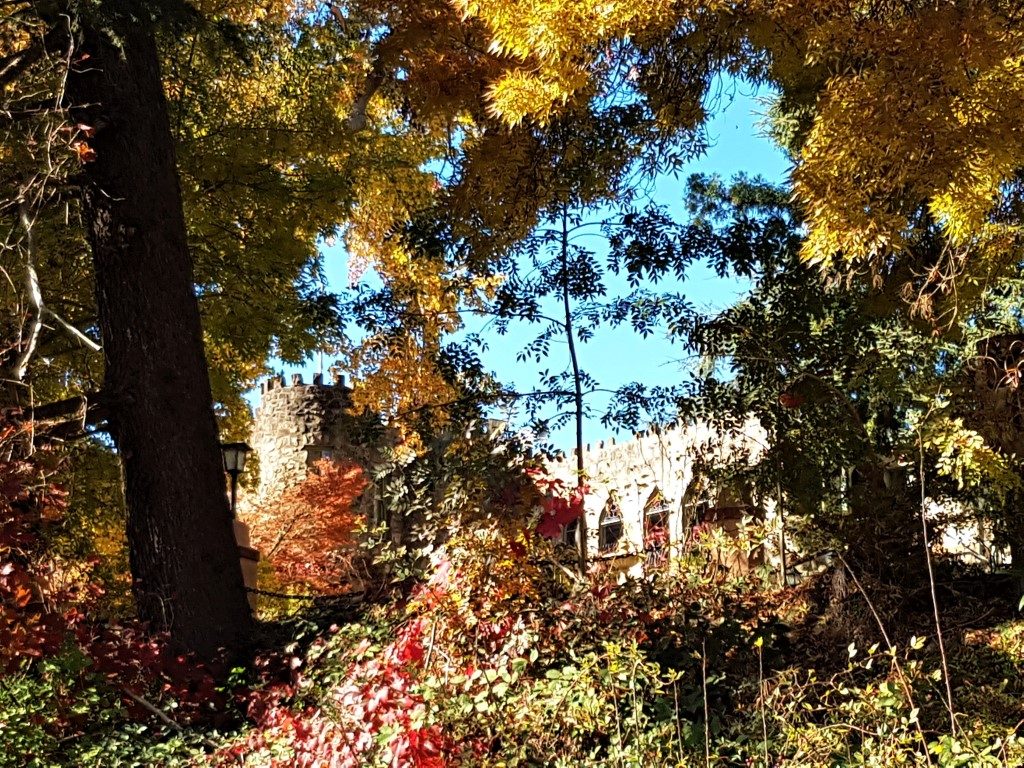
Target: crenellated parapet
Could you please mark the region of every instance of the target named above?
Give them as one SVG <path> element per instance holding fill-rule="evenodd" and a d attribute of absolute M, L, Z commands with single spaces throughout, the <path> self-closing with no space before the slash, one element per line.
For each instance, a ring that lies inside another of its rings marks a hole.
<path fill-rule="evenodd" d="M 612 553 L 637 553 L 643 551 L 645 536 L 645 518 L 656 508 L 665 512 L 670 542 L 683 541 L 700 505 L 721 511 L 734 510 L 738 517 L 751 510 L 750 499 L 735 490 L 709 488 L 700 475 L 703 465 L 725 465 L 742 453 L 755 462 L 767 442 L 765 431 L 752 421 L 735 435 L 724 435 L 704 423 L 674 423 L 637 432 L 627 441 L 608 440 L 586 445 L 584 453 L 584 470 L 589 491 L 585 498 L 589 551 L 596 556 L 602 554 L 600 535 L 602 517 L 613 505 L 617 508 L 623 527 L 621 540 Z M 561 454 L 549 463 L 550 472 L 568 482 L 575 482 L 576 454 L 574 449 L 569 455 Z"/>

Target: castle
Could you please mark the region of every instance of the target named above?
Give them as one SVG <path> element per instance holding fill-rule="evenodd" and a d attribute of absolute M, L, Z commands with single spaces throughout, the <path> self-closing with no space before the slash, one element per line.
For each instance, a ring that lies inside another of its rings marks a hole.
<path fill-rule="evenodd" d="M 351 448 L 353 418 L 346 413 L 351 405 L 351 391 L 341 376 L 329 384 L 324 384 L 322 375 L 314 376 L 311 384 L 306 385 L 301 374 L 293 374 L 287 384 L 284 375 L 271 377 L 261 383 L 259 404 L 257 408 L 250 442 L 259 459 L 260 475 L 256 496 L 257 503 L 272 499 L 285 489 L 302 481 L 306 476 L 309 467 L 320 459 L 333 457 L 335 453 Z"/>
<path fill-rule="evenodd" d="M 765 546 L 723 553 L 720 564 L 731 570 L 745 570 L 764 561 L 779 570 L 785 541 L 782 520 L 774 496 L 758 497 L 747 487 L 714 485 L 701 470 L 707 466 L 723 466 L 740 455 L 755 463 L 768 445 L 768 435 L 752 420 L 735 434 L 724 436 L 703 423 L 650 428 L 621 443 L 613 439 L 585 447 L 584 466 L 588 490 L 584 503 L 589 560 L 614 564 L 614 568 L 639 575 L 647 564 L 682 548 L 698 525 L 714 527 L 737 540 L 745 521 L 754 520 L 764 524 Z M 351 415 L 351 390 L 340 375 L 327 384 L 318 375 L 307 385 L 297 373 L 288 379 L 276 375 L 262 383 L 251 441 L 260 462 L 260 481 L 254 497 L 257 503 L 270 500 L 286 488 L 302 481 L 316 460 L 342 456 L 373 463 L 388 438 L 377 417 Z M 944 551 L 963 560 L 984 563 L 1000 556 L 991 545 L 991 534 L 978 522 L 944 526 L 939 544 Z M 547 463 L 550 474 L 571 486 L 575 484 L 575 455 L 561 456 Z M 798 578 L 798 572 L 815 570 L 817 561 L 806 561 L 796 569 L 790 561 L 786 578 Z M 952 511 L 932 501 L 928 515 L 939 521 Z M 578 525 L 565 530 L 564 543 L 577 544 Z M 376 521 L 378 497 L 372 497 L 364 511 Z"/>
<path fill-rule="evenodd" d="M 710 523 L 735 536 L 744 517 L 773 518 L 774 500 L 755 499 L 744 489 L 711 487 L 700 475 L 701 462 L 721 463 L 740 448 L 754 460 L 765 444 L 765 434 L 753 423 L 736 436 L 723 440 L 707 425 L 674 425 L 636 433 L 631 441 L 603 441 L 585 451 L 585 469 L 589 491 L 585 498 L 587 549 L 592 560 L 620 560 L 620 567 L 642 569 L 642 563 L 653 555 L 665 555 L 667 547 L 685 541 L 695 523 Z M 356 437 L 366 430 L 365 418 L 350 415 L 351 393 L 342 376 L 327 384 L 320 375 L 307 385 L 300 374 L 289 377 L 275 376 L 262 382 L 251 442 L 260 462 L 260 479 L 256 494 L 257 503 L 271 499 L 286 488 L 302 481 L 316 460 L 338 456 L 366 456 L 369 448 Z M 575 456 L 549 461 L 549 473 L 570 485 L 575 484 Z M 568 544 L 576 534 L 574 526 L 565 533 Z M 746 558 L 729 566 L 748 567 Z"/>
<path fill-rule="evenodd" d="M 711 483 L 701 468 L 724 464 L 740 455 L 755 461 L 765 445 L 765 436 L 759 426 L 750 422 L 736 435 L 722 435 L 704 423 L 666 425 L 633 434 L 633 438 L 620 443 L 613 439 L 586 446 L 584 453 L 584 469 L 588 491 L 584 499 L 588 552 L 591 558 L 625 560 L 617 565 L 641 573 L 645 562 L 665 556 L 670 548 L 686 543 L 696 525 L 713 525 L 735 539 L 746 520 L 774 521 L 775 499 L 757 499 L 749 488 Z M 722 564 L 732 569 L 745 570 L 765 556 L 764 548 L 755 551 L 730 553 Z M 575 450 L 571 457 L 563 457 L 549 465 L 551 473 L 569 483 L 575 479 Z M 575 526 L 566 532 L 567 540 L 577 536 Z"/>

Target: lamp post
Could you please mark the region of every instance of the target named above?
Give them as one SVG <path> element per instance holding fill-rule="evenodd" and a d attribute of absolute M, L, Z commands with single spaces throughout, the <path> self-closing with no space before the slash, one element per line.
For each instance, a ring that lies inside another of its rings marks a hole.
<path fill-rule="evenodd" d="M 236 517 L 237 493 L 237 485 L 238 477 L 244 469 L 247 455 L 252 449 L 244 442 L 236 443 L 221 443 L 224 471 L 231 477 L 231 510 L 232 518 Z"/>

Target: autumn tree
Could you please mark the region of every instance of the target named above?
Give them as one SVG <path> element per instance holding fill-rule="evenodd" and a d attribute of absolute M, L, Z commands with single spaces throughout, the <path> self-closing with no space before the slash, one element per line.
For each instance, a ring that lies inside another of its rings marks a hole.
<path fill-rule="evenodd" d="M 322 333 L 294 331 L 329 327 L 334 309 L 317 288 L 316 240 L 349 221 L 349 239 L 370 242 L 431 194 L 433 177 L 422 165 L 443 147 L 449 134 L 443 126 L 428 135 L 402 132 L 411 116 L 402 113 L 397 71 L 409 72 L 401 41 L 388 54 L 374 42 L 384 8 L 346 15 L 313 6 L 229 4 L 195 8 L 178 2 L 89 4 L 5 4 L 2 81 L 9 128 L 3 153 L 24 161 L 6 177 L 5 209 L 16 216 L 20 260 L 25 263 L 25 311 L 13 317 L 15 343 L 5 354 L 20 382 L 31 364 L 46 365 L 39 354 L 46 309 L 34 266 L 47 225 L 68 234 L 53 262 L 62 264 L 88 242 L 89 259 L 79 261 L 79 287 L 95 284 L 95 301 L 78 301 L 74 318 L 63 329 L 95 350 L 89 331 L 99 328 L 105 365 L 86 360 L 83 366 L 92 381 L 101 378 L 107 422 L 125 467 L 129 537 L 140 614 L 194 647 L 209 650 L 246 634 L 249 621 L 224 500 L 210 385 L 195 290 L 197 279 L 209 325 L 204 339 L 222 376 L 215 379 L 220 403 L 237 405 L 238 390 L 259 373 L 271 349 L 296 357 L 322 341 Z M 439 13 L 390 14 L 400 31 L 382 37 L 414 42 Z M 255 252 L 267 259 L 246 281 L 241 262 Z M 187 161 L 185 201 L 178 180 L 176 148 Z M 237 50 L 235 64 L 217 67 L 217 50 Z M 273 302 L 278 310 L 253 315 L 249 308 Z M 315 115 L 312 104 L 337 106 Z M 173 134 L 164 89 L 174 110 Z M 270 151 L 242 155 L 240 147 Z M 301 209 L 303 227 L 293 222 Z"/>
<path fill-rule="evenodd" d="M 353 462 L 323 459 L 313 466 L 304 481 L 245 514 L 244 518 L 250 526 L 253 543 L 282 580 L 307 584 L 319 589 L 338 589 L 353 577 L 351 561 L 356 544 L 356 531 L 360 518 L 357 502 L 367 484 L 363 469 Z"/>
<path fill-rule="evenodd" d="M 961 502 L 961 519 L 994 521 L 1002 532 L 1014 519 L 983 497 L 1003 498 L 1017 486 L 1014 452 L 983 436 L 974 406 L 979 341 L 1020 322 L 997 309 L 1010 286 L 1004 285 L 989 298 L 990 310 L 974 312 L 952 335 L 934 337 L 927 322 L 907 319 L 901 300 L 878 288 L 829 286 L 822 275 L 799 259 L 803 240 L 799 211 L 783 188 L 741 178 L 728 185 L 716 178 L 694 177 L 689 186 L 688 203 L 695 216 L 688 240 L 726 271 L 754 281 L 750 295 L 718 314 L 696 318 L 682 344 L 701 357 L 703 370 L 681 402 L 683 416 L 711 421 L 726 430 L 741 428 L 753 415 L 768 433 L 769 443 L 753 468 L 738 468 L 767 496 L 783 504 L 796 538 L 813 551 L 838 545 L 857 569 L 887 580 L 902 580 L 918 572 L 922 553 L 921 498 Z"/>
<path fill-rule="evenodd" d="M 701 116 L 701 79 L 686 76 L 695 58 L 705 66 L 775 86 L 779 91 L 780 135 L 786 136 L 794 157 L 794 191 L 805 207 L 808 236 L 803 247 L 804 258 L 830 265 L 867 269 L 901 283 L 922 313 L 943 316 L 935 301 L 957 291 L 975 297 L 978 284 L 1010 271 L 1019 260 L 1019 221 L 1010 213 L 1017 174 L 1024 161 L 1017 138 L 1020 122 L 1020 7 L 1001 0 L 971 0 L 967 2 L 839 4 L 810 0 L 782 4 L 760 0 L 737 3 L 699 2 L 552 2 L 538 6 L 504 0 L 461 0 L 460 7 L 489 27 L 496 48 L 519 60 L 537 62 L 529 72 L 511 70 L 490 86 L 493 108 L 509 122 L 547 118 L 605 79 L 615 65 L 631 67 L 640 97 L 656 106 L 669 129 Z M 946 245 L 930 263 L 914 255 L 914 235 L 931 222 L 936 224 Z"/>

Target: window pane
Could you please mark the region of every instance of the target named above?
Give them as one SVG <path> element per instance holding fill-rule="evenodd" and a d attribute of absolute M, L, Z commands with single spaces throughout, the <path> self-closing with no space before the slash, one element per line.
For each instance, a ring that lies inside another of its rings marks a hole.
<path fill-rule="evenodd" d="M 615 548 L 622 536 L 623 532 L 623 526 L 621 520 L 617 517 L 613 519 L 603 519 L 600 528 L 599 545 L 601 550 L 603 551 Z"/>

